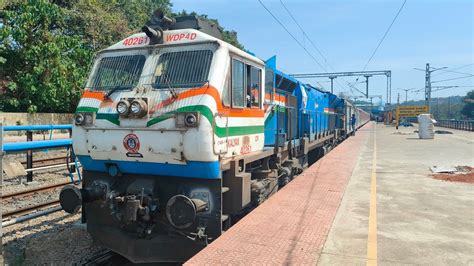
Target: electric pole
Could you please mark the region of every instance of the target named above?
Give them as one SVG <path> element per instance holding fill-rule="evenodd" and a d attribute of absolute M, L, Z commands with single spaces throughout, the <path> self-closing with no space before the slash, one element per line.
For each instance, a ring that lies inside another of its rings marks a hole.
<path fill-rule="evenodd" d="M 401 90 L 405 91 L 405 105 L 407 105 L 408 98 L 407 95 L 408 95 L 408 91 L 412 89 L 400 89 L 399 87 L 399 90 Z"/>
<path fill-rule="evenodd" d="M 329 76 L 329 77 L 331 81 L 331 93 L 333 93 L 333 81 L 336 77 L 337 79 L 337 76 Z"/>
<path fill-rule="evenodd" d="M 430 77 L 431 75 L 429 63 L 426 64 L 425 77 L 425 102 L 428 107 L 428 112 L 431 113 L 431 84 Z"/>
<path fill-rule="evenodd" d="M 435 71 L 447 68 L 448 67 L 436 68 L 430 68 L 430 67 L 429 63 L 426 63 L 426 67 L 425 70 L 414 68 L 417 70 L 425 71 L 425 100 L 426 104 L 428 107 L 428 112 L 431 113 L 431 82 L 430 77 L 431 79 L 431 73 Z"/>

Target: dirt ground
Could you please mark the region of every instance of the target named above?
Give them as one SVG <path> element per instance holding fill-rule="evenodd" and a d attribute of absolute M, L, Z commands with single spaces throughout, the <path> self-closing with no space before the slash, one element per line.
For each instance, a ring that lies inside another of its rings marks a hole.
<path fill-rule="evenodd" d="M 462 168 L 466 169 L 466 173 L 460 173 L 452 174 L 446 173 L 434 174 L 432 175 L 434 179 L 442 180 L 452 182 L 461 182 L 474 184 L 474 168 L 472 167 L 466 166 L 462 166 Z"/>

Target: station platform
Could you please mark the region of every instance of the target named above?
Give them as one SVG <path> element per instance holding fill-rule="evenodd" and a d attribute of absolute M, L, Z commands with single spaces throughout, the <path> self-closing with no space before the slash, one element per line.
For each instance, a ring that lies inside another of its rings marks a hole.
<path fill-rule="evenodd" d="M 360 129 L 357 133 L 338 146 L 277 193 L 241 220 L 220 237 L 186 263 L 186 265 L 212 265 L 217 264 L 250 265 L 278 265 L 283 264 L 310 265 L 397 265 L 404 264 L 465 265 L 474 264 L 474 183 L 449 182 L 433 178 L 430 167 L 474 166 L 474 133 L 448 129 L 438 128 L 455 134 L 436 134 L 433 140 L 420 140 L 412 127 L 396 129 L 390 126 L 371 122 Z"/>

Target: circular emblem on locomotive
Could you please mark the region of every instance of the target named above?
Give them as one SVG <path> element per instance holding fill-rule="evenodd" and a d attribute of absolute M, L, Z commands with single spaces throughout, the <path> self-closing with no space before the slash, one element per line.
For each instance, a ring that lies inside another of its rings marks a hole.
<path fill-rule="evenodd" d="M 140 146 L 140 142 L 138 138 L 135 134 L 129 134 L 124 137 L 123 142 L 124 147 L 131 153 L 138 153 Z"/>

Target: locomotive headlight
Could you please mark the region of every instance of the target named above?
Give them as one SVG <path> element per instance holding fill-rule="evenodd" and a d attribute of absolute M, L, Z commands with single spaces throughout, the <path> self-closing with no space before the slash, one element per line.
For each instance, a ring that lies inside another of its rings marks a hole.
<path fill-rule="evenodd" d="M 81 113 L 77 113 L 74 118 L 75 125 L 79 125 L 78 126 L 83 124 L 85 120 L 85 118 L 83 114 Z"/>
<path fill-rule="evenodd" d="M 184 121 L 186 126 L 191 127 L 192 127 L 196 126 L 197 122 L 197 116 L 193 113 L 189 113 L 185 115 L 185 119 Z"/>
<path fill-rule="evenodd" d="M 84 116 L 84 124 L 87 126 L 91 126 L 93 124 L 94 120 L 94 114 L 92 113 L 85 113 Z"/>
<path fill-rule="evenodd" d="M 187 127 L 197 127 L 199 123 L 199 112 L 178 112 L 176 115 L 176 127 L 180 128 Z"/>
<path fill-rule="evenodd" d="M 117 105 L 116 109 L 119 114 L 119 115 L 124 116 L 128 115 L 130 104 L 127 100 L 120 100 Z"/>
<path fill-rule="evenodd" d="M 145 101 L 141 99 L 136 99 L 131 103 L 130 108 L 131 114 L 136 117 L 143 117 L 147 112 L 147 105 Z"/>

